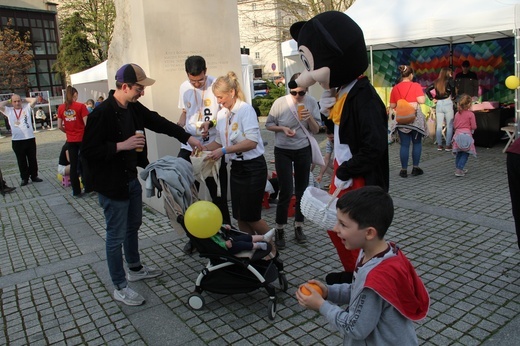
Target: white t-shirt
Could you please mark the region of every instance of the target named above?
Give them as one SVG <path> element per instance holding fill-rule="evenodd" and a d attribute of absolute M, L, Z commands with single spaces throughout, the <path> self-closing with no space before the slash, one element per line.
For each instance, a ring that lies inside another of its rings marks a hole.
<path fill-rule="evenodd" d="M 188 80 L 182 83 L 180 87 L 179 102 L 179 109 L 186 109 L 186 122 L 184 130 L 200 141 L 204 145 L 213 141 L 216 136 L 216 132 L 215 128 L 210 128 L 208 138 L 203 139 L 199 129 L 202 122 L 216 119 L 219 108 L 216 97 L 213 94 L 211 86 L 215 80 L 215 78 L 210 76 L 206 76 L 206 82 L 203 88 L 199 89 L 194 87 Z M 192 151 L 191 145 L 186 144 L 181 144 L 181 148 Z"/>
<path fill-rule="evenodd" d="M 243 153 L 232 153 L 226 155 L 226 161 L 231 160 L 250 160 L 258 157 L 264 154 L 264 147 L 262 138 L 256 113 L 252 106 L 238 99 L 237 100 L 231 112 L 227 108 L 222 108 L 218 113 L 216 130 L 217 128 L 217 133 L 216 142 L 224 147 L 236 144 L 246 139 L 252 140 L 257 143 L 256 148 Z"/>
<path fill-rule="evenodd" d="M 275 132 L 275 146 L 279 148 L 296 150 L 297 149 L 301 149 L 309 146 L 309 140 L 307 136 L 300 126 L 300 123 L 309 130 L 309 125 L 307 121 L 299 122 L 293 113 L 293 109 L 289 106 L 288 101 L 293 105 L 294 103 L 293 99 L 290 94 L 275 100 L 269 112 L 265 125 L 266 127 L 275 126 L 284 126 L 294 130 L 297 133 L 292 137 L 287 137 L 283 131 Z M 303 100 L 306 110 L 307 108 L 318 124 L 321 122 L 320 114 L 317 102 L 311 95 L 306 95 Z M 294 109 L 296 111 L 296 105 L 294 105 Z"/>
<path fill-rule="evenodd" d="M 34 138 L 33 126 L 32 121 L 32 111 L 31 106 L 27 103 L 22 104 L 22 109 L 16 110 L 12 107 L 5 107 L 5 114 L 8 118 L 11 127 L 12 141 L 23 140 Z"/>

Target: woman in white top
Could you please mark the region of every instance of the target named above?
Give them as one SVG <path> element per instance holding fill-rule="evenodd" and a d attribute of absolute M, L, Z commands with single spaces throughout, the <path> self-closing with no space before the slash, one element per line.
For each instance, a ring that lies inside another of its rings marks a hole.
<path fill-rule="evenodd" d="M 230 72 L 225 76 L 218 77 L 212 86 L 213 92 L 222 108 L 218 113 L 216 127 L 217 135 L 215 140 L 203 148 L 212 152 L 208 155 L 208 159 L 218 160 L 225 154 L 227 160 L 231 160 L 230 185 L 233 217 L 237 220 L 239 229 L 250 234 L 266 234 L 269 230 L 269 225 L 261 218 L 263 196 L 267 178 L 267 166 L 264 156 L 264 148 L 256 113 L 252 106 L 244 102 L 244 96 L 235 72 Z"/>
<path fill-rule="evenodd" d="M 298 87 L 290 90 L 290 94 L 279 98 L 272 105 L 265 125 L 267 130 L 275 132 L 275 145 L 274 149 L 275 163 L 279 186 L 279 200 L 276 211 L 276 238 L 275 243 L 278 249 L 285 249 L 285 241 L 284 228 L 287 223 L 289 204 L 294 192 L 296 199 L 294 228 L 296 241 L 301 244 L 307 241 L 302 229 L 304 218 L 300 206 L 300 200 L 309 183 L 310 169 L 312 161 L 312 154 L 309 140 L 302 127 L 306 128 L 310 133 L 318 133 L 320 115 L 317 101 L 311 96 L 307 94 L 307 88 Z M 291 77 L 291 81 L 295 80 L 300 74 L 298 73 Z M 301 106 L 302 110 L 297 109 Z"/>

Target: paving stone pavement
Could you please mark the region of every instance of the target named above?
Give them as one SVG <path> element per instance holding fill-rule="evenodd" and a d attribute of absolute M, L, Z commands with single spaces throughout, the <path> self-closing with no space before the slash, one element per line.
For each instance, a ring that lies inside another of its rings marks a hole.
<path fill-rule="evenodd" d="M 325 231 L 307 221 L 304 228 L 309 242 L 299 246 L 290 235 L 287 248 L 281 253 L 290 286 L 287 293 L 279 292 L 277 317 L 273 322 L 267 318 L 267 294 L 262 290 L 230 296 L 203 293 L 206 304 L 201 311 L 193 311 L 186 302 L 195 285 L 194 281 L 206 262 L 197 255 L 187 256 L 181 251 L 186 240 L 173 230 L 167 217 L 145 205 L 140 235 L 141 259 L 147 264 L 161 267 L 165 273 L 160 277 L 131 285 L 147 299 L 145 306 L 128 307 L 111 299 L 113 290 L 105 261 L 104 238 L 104 218 L 95 196 L 73 199 L 70 188 L 63 188 L 56 178 L 57 158 L 65 136 L 58 131 L 41 131 L 36 134 L 42 183 L 19 187 L 19 176 L 9 137 L 0 138 L 0 165 L 9 186 L 17 186 L 16 191 L 0 198 L 0 344 L 14 345 L 341 345 L 339 334 L 331 330 L 320 314 L 302 309 L 295 300 L 294 293 L 299 284 L 311 278 L 323 279 L 326 273 L 342 269 Z M 520 338 L 520 252 L 516 244 L 507 181 L 502 141 L 491 149 L 477 148 L 479 157 L 469 159 L 467 177 L 454 177 L 454 160 L 449 153 L 436 151 L 431 139 L 424 142 L 421 166 L 425 172 L 423 176 L 399 178 L 399 144 L 390 144 L 391 191 L 396 207 L 395 218 L 386 238 L 397 242 L 416 267 L 431 294 L 431 305 L 428 317 L 416 325 L 419 342 L 424 345 L 517 345 Z M 268 141 L 266 156 L 272 171 L 273 135 L 263 130 L 263 139 Z M 275 205 L 264 211 L 265 219 L 274 226 Z M 321 133 L 317 138 L 324 148 L 325 136 Z"/>

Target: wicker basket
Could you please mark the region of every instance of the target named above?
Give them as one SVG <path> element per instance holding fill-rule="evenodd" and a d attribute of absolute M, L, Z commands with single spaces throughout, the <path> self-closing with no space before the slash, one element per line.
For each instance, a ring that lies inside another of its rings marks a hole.
<path fill-rule="evenodd" d="M 342 190 L 338 188 L 336 189 L 334 195 L 330 195 L 325 191 L 315 187 L 310 186 L 305 190 L 300 203 L 302 214 L 308 219 L 317 225 L 329 230 L 333 229 L 337 222 L 336 211 L 337 194 Z"/>

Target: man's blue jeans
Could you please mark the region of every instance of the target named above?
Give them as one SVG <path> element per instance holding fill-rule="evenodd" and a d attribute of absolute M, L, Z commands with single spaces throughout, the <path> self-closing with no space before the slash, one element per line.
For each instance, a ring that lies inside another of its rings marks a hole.
<path fill-rule="evenodd" d="M 99 202 L 104 211 L 106 222 L 106 254 L 109 271 L 113 283 L 117 290 L 126 287 L 127 283 L 123 260 L 123 255 L 122 248 L 124 248 L 125 259 L 129 268 L 139 267 L 141 264 L 138 249 L 138 231 L 142 223 L 142 188 L 138 178 L 129 182 L 129 199 L 125 200 L 117 200 L 111 199 L 99 193 Z"/>

